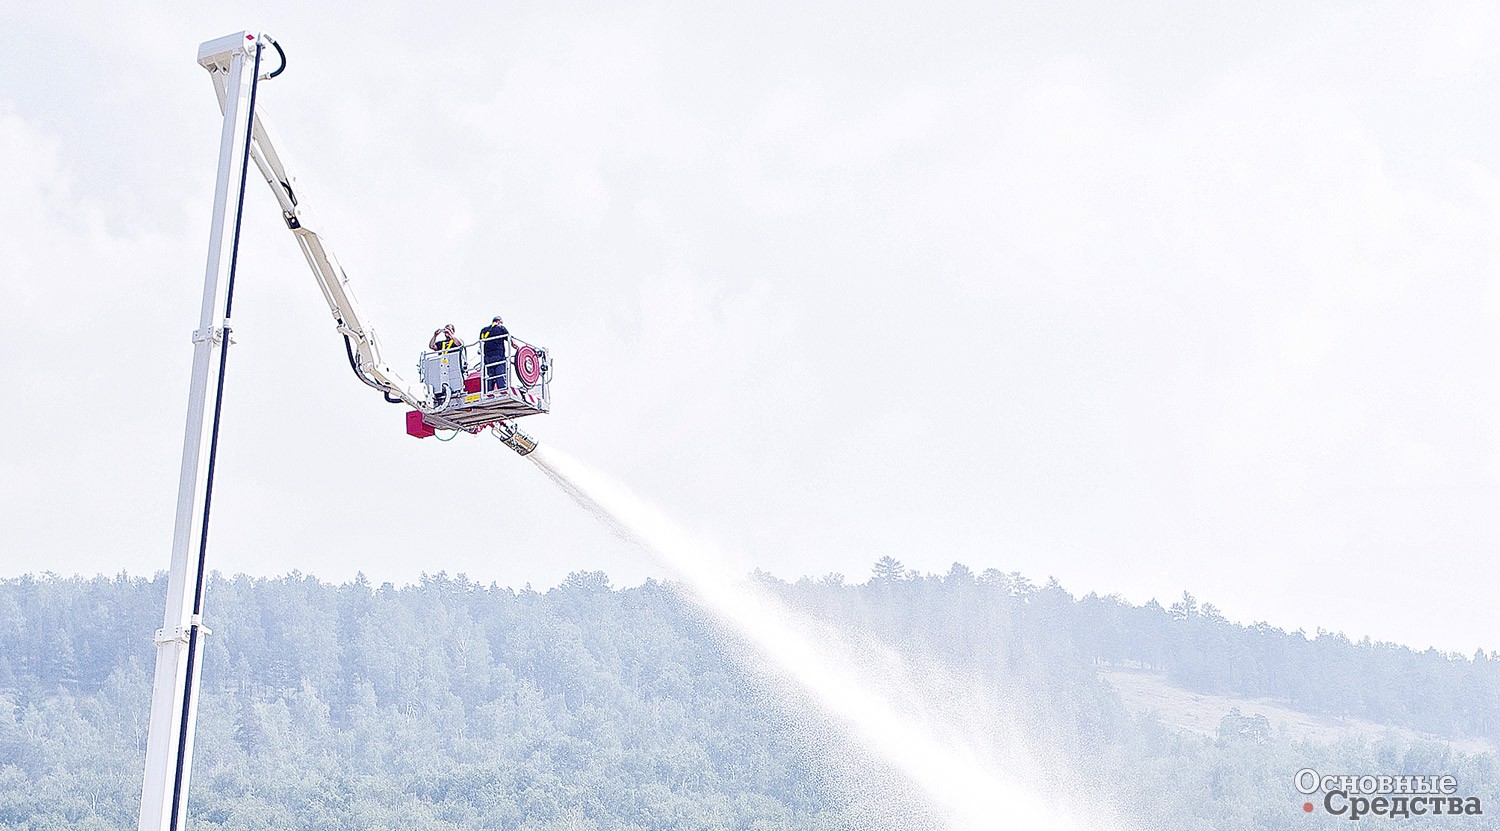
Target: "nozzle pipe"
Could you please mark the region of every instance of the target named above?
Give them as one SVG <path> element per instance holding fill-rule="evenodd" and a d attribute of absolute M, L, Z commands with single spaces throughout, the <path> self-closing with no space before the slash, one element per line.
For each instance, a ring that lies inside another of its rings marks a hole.
<path fill-rule="evenodd" d="M 506 422 L 492 427 L 493 434 L 504 444 L 517 452 L 520 456 L 525 456 L 533 452 L 538 447 L 538 443 L 535 439 L 521 431 L 512 422 Z"/>

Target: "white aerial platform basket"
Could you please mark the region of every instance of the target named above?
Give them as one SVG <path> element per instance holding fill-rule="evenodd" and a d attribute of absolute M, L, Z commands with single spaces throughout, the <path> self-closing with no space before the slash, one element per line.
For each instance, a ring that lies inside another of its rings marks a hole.
<path fill-rule="evenodd" d="M 407 433 L 420 438 L 431 436 L 437 429 L 460 430 L 476 433 L 487 427 L 522 417 L 549 412 L 552 363 L 548 352 L 511 336 L 503 359 L 486 363 L 481 344 L 439 351 L 423 352 L 419 360 L 420 376 L 430 395 L 430 403 L 425 409 L 408 411 Z"/>

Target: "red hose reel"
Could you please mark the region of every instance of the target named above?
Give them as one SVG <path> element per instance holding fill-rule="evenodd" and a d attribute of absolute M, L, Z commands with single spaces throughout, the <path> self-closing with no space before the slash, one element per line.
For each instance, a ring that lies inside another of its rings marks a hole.
<path fill-rule="evenodd" d="M 537 351 L 531 345 L 522 345 L 515 351 L 514 362 L 518 377 L 525 387 L 531 387 L 540 381 L 542 374 L 541 360 Z"/>

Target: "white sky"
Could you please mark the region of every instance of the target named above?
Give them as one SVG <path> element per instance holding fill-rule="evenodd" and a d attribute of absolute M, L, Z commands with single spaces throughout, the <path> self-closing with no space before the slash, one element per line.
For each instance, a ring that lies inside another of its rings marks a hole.
<path fill-rule="evenodd" d="M 289 49 L 290 68 L 261 94 L 388 350 L 403 363 L 441 322 L 470 337 L 494 313 L 557 355 L 553 414 L 525 424 L 534 435 L 615 475 L 702 535 L 785 578 L 838 571 L 860 581 L 882 553 L 940 573 L 956 560 L 1142 601 L 1192 591 L 1235 618 L 1455 649 L 1500 648 L 1500 333 L 1497 11 L 1488 3 L 756 3 L 449 4 L 440 11 L 389 3 L 0 3 L 0 384 L 11 393 L 0 417 L 0 573 L 149 573 L 167 566 L 191 345 L 202 281 L 220 116 L 196 44 L 242 28 L 265 28 Z M 441 570 L 505 584 L 553 585 L 571 570 L 604 568 L 620 586 L 659 572 L 487 436 L 443 444 L 406 438 L 401 413 L 352 379 L 314 282 L 259 182 L 249 197 L 210 555 L 217 570 L 401 581 Z"/>

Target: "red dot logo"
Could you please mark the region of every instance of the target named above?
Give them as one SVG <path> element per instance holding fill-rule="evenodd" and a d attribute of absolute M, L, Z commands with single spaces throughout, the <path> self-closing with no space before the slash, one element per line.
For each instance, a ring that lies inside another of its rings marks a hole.
<path fill-rule="evenodd" d="M 1302 810 L 1307 813 L 1311 813 L 1314 809 L 1314 805 L 1310 802 L 1306 802 L 1302 807 Z"/>

